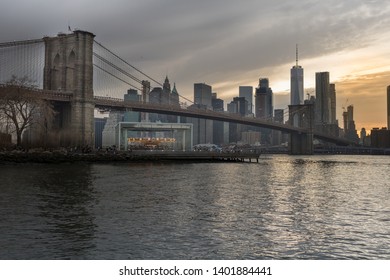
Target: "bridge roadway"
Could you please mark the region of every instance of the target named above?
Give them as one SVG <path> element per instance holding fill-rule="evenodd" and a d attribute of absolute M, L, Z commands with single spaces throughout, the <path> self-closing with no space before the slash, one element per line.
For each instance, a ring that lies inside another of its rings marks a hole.
<path fill-rule="evenodd" d="M 278 123 L 267 120 L 240 116 L 241 115 L 219 112 L 217 112 L 210 110 L 194 108 L 183 108 L 179 106 L 138 102 L 125 101 L 121 99 L 107 97 L 95 96 L 92 101 L 95 105 L 95 107 L 101 110 L 110 110 L 114 109 L 119 110 L 131 110 L 135 111 L 184 116 L 196 118 L 202 118 L 220 121 L 237 123 L 259 127 L 267 128 L 282 131 L 288 133 L 308 133 L 307 129 L 295 127 L 285 124 Z M 13 85 L 0 84 L 0 98 L 3 98 L 7 96 L 19 96 L 23 95 L 32 98 L 38 98 L 52 101 L 71 102 L 73 98 L 72 92 L 45 90 Z M 316 132 L 314 131 L 313 136 L 318 139 L 333 143 L 340 145 L 356 145 L 356 144 L 343 138 L 335 137 Z"/>
<path fill-rule="evenodd" d="M 177 115 L 195 118 L 203 118 L 220 121 L 240 123 L 241 124 L 258 126 L 266 128 L 275 129 L 289 133 L 306 133 L 307 129 L 292 127 L 288 125 L 277 123 L 265 120 L 247 117 L 243 117 L 237 114 L 217 112 L 211 110 L 194 108 L 184 108 L 167 104 L 158 104 L 128 101 L 120 99 L 96 96 L 94 97 L 95 103 L 95 107 L 103 110 L 107 109 L 130 110 L 141 112 L 147 112 L 163 114 Z"/>
<path fill-rule="evenodd" d="M 58 101 L 69 102 L 73 99 L 73 92 L 60 91 L 46 90 L 36 88 L 28 87 L 13 85 L 0 84 L 0 98 L 4 98 L 17 97 L 21 96 L 29 98 L 38 98 L 46 100 L 54 101 Z"/>

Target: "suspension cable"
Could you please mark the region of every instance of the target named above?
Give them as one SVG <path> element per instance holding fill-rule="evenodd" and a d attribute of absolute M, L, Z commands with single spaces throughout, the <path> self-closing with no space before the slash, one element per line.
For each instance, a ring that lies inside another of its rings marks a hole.
<path fill-rule="evenodd" d="M 106 73 L 119 80 L 128 85 L 141 91 L 143 90 L 122 79 L 106 70 L 96 64 L 92 64 L 96 67 L 102 71 Z"/>
<path fill-rule="evenodd" d="M 95 40 L 94 41 L 95 43 L 102 48 L 108 52 L 116 58 L 128 66 L 137 71 L 149 79 L 162 87 L 164 87 L 162 83 L 159 82 L 155 79 L 145 73 L 138 68 L 132 65 L 120 57 L 104 46 L 100 43 Z M 116 66 L 111 62 L 110 62 L 101 56 L 94 52 L 95 57 L 96 57 L 122 73 L 127 76 L 128 76 L 133 79 L 142 84 L 142 81 L 139 79 L 120 68 Z M 182 95 L 178 94 L 178 96 L 192 104 L 196 104 L 191 100 Z M 170 93 L 172 92 L 171 90 Z"/>
<path fill-rule="evenodd" d="M 130 64 L 126 61 L 124 60 L 120 57 L 107 48 L 105 47 L 100 43 L 95 40 L 94 41 L 94 42 L 105 50 L 107 51 L 115 57 L 124 63 L 140 73 L 148 78 L 159 85 L 162 86 L 162 84 L 151 77 L 140 70 L 134 66 Z"/>
<path fill-rule="evenodd" d="M 120 72 L 125 75 L 141 84 L 142 84 L 142 81 L 136 77 L 119 67 L 114 64 L 101 56 L 94 52 L 93 51 L 93 55 L 103 62 Z"/>

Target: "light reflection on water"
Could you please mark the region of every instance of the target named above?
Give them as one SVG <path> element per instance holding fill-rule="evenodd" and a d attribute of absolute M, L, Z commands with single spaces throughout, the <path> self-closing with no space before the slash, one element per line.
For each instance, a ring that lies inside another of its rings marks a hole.
<path fill-rule="evenodd" d="M 390 259 L 390 161 L 390 157 L 328 156 L 294 157 L 293 156 L 265 156 L 258 164 L 226 163 L 169 163 L 29 165 L 2 165 L 0 169 L 1 178 L 0 187 L 0 259 L 361 259 Z"/>

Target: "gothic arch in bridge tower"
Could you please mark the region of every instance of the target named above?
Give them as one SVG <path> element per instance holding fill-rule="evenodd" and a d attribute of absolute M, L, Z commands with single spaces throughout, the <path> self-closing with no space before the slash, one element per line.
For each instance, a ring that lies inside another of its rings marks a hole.
<path fill-rule="evenodd" d="M 299 117 L 298 113 L 294 113 L 296 114 L 293 114 L 293 124 L 291 124 L 295 127 L 299 127 L 300 126 L 300 122 L 299 121 L 300 117 Z"/>
<path fill-rule="evenodd" d="M 298 105 L 299 107 L 295 105 L 291 106 L 290 105 L 290 110 L 294 111 L 290 112 L 290 116 L 291 120 L 292 120 L 291 125 L 295 127 L 305 128 L 309 128 L 312 124 L 312 120 L 310 118 L 311 115 L 306 105 Z"/>

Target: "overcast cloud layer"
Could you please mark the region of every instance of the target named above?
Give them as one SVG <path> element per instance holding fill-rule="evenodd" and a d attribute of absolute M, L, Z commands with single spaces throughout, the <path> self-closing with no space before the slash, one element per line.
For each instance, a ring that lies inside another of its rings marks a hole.
<path fill-rule="evenodd" d="M 257 86 L 259 77 L 268 77 L 275 91 L 289 90 L 289 70 L 295 62 L 295 43 L 300 45 L 300 64 L 305 68 L 305 82 L 307 87 L 313 87 L 312 81 L 316 71 L 330 71 L 333 78 L 337 80 L 350 73 L 340 69 L 349 65 L 329 65 L 332 56 L 367 49 L 375 53 L 375 46 L 380 45 L 381 54 L 388 54 L 382 61 L 390 59 L 388 43 L 390 39 L 388 31 L 390 26 L 390 1 L 334 0 L 321 1 L 309 0 L 283 1 L 247 0 L 243 1 L 221 0 L 163 0 L 113 0 L 109 1 L 77 0 L 61 1 L 39 0 L 32 1 L 2 0 L 0 12 L 0 42 L 31 39 L 67 31 L 68 23 L 73 28 L 90 31 L 96 35 L 96 40 L 155 78 L 162 81 L 168 75 L 172 83 L 176 82 L 179 93 L 192 99 L 194 82 L 205 82 L 213 86 L 213 90 L 228 103 L 238 92 L 238 85 L 248 85 Z M 285 107 L 286 98 L 276 96 L 275 101 L 283 100 L 279 107 Z M 345 61 L 351 64 L 362 58 L 356 57 Z M 362 64 L 367 64 L 372 57 L 368 55 Z M 347 95 L 348 87 L 343 87 L 343 94 Z M 382 71 L 390 71 L 383 64 Z M 362 69 L 356 66 L 355 70 Z"/>

